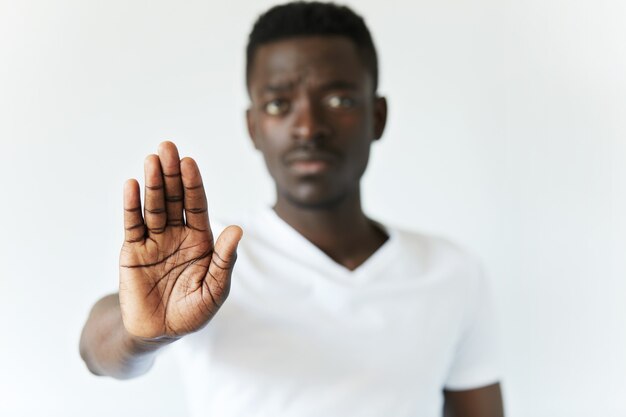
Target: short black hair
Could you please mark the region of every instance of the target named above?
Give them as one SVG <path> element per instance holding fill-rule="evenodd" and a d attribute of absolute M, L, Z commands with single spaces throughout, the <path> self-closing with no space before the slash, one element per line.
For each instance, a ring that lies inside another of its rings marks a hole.
<path fill-rule="evenodd" d="M 272 7 L 260 16 L 255 23 L 249 37 L 246 52 L 246 82 L 249 86 L 249 79 L 256 51 L 262 45 L 276 41 L 295 37 L 308 36 L 345 36 L 354 43 L 361 58 L 367 69 L 371 74 L 373 82 L 373 91 L 376 92 L 378 84 L 378 63 L 376 50 L 370 33 L 362 17 L 346 6 L 332 3 L 296 1 Z"/>

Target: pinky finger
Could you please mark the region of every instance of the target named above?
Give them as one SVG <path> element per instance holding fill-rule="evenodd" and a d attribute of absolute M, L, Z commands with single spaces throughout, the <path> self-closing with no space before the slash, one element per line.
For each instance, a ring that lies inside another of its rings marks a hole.
<path fill-rule="evenodd" d="M 130 243 L 143 242 L 145 235 L 145 226 L 141 211 L 141 206 L 139 186 L 138 182 L 133 179 L 125 181 L 124 188 L 124 216 L 125 242 Z"/>

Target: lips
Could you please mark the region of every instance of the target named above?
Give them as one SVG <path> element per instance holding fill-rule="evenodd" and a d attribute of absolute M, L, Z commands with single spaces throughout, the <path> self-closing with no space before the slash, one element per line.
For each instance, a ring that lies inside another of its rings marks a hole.
<path fill-rule="evenodd" d="M 301 149 L 290 152 L 286 155 L 285 160 L 287 164 L 302 161 L 324 161 L 331 162 L 335 161 L 339 156 L 335 153 L 330 151 L 324 150 L 299 150 Z"/>
<path fill-rule="evenodd" d="M 284 159 L 286 164 L 293 170 L 300 174 L 309 175 L 320 173 L 328 170 L 338 159 L 338 154 L 324 150 L 306 150 L 298 149 L 287 154 Z"/>

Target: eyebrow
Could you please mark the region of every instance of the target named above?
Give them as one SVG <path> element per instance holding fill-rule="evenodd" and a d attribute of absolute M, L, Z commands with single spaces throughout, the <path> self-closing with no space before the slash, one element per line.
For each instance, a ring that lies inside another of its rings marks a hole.
<path fill-rule="evenodd" d="M 335 80 L 337 81 L 332 81 L 325 84 L 321 85 L 320 89 L 325 91 L 332 90 L 357 90 L 358 88 L 357 84 L 352 82 L 341 80 Z M 279 93 L 294 90 L 296 83 L 294 82 L 286 82 L 284 83 L 269 84 L 263 87 L 263 92 L 275 93 Z"/>
<path fill-rule="evenodd" d="M 295 86 L 295 82 L 287 82 L 283 83 L 269 84 L 265 86 L 264 85 L 263 92 L 277 93 L 293 90 Z"/>
<path fill-rule="evenodd" d="M 322 85 L 320 89 L 325 90 L 357 90 L 358 88 L 357 84 L 352 82 L 341 80 L 336 80 L 338 81 L 333 81 Z"/>

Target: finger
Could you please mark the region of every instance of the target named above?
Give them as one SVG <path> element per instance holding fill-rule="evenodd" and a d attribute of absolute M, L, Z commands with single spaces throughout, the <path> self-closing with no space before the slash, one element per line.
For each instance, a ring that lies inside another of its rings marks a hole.
<path fill-rule="evenodd" d="M 133 179 L 125 181 L 124 188 L 124 195 L 123 199 L 124 205 L 124 215 L 125 241 L 129 243 L 144 242 L 145 227 L 141 212 L 141 202 L 138 182 Z"/>
<path fill-rule="evenodd" d="M 211 233 L 209 222 L 206 196 L 200 172 L 196 163 L 193 159 L 188 157 L 182 159 L 180 165 L 182 176 L 182 180 L 184 188 L 184 204 L 186 223 L 189 228 L 201 231 L 207 231 Z"/>
<path fill-rule="evenodd" d="M 153 154 L 147 157 L 144 164 L 145 184 L 145 198 L 144 213 L 145 223 L 148 229 L 151 234 L 159 234 L 164 232 L 166 224 L 167 218 L 165 207 L 163 179 L 162 177 L 161 168 L 158 156 Z"/>
<path fill-rule="evenodd" d="M 165 188 L 165 205 L 167 216 L 167 226 L 184 226 L 183 215 L 183 185 L 181 179 L 180 160 L 178 151 L 174 143 L 167 141 L 160 144 L 158 150 Z"/>
<path fill-rule="evenodd" d="M 208 289 L 207 296 L 208 300 L 219 306 L 221 305 L 228 295 L 230 288 L 230 279 L 236 259 L 236 250 L 243 233 L 242 229 L 237 226 L 229 226 L 221 233 L 216 242 L 212 257 L 204 284 Z"/>

